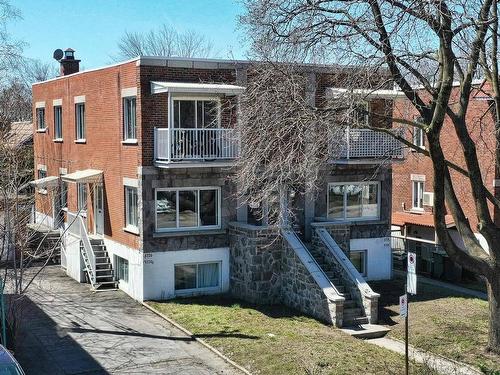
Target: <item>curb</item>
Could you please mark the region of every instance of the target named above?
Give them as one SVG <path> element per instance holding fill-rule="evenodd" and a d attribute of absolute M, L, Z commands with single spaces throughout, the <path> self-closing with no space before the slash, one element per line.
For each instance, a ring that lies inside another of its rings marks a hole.
<path fill-rule="evenodd" d="M 248 370 L 238 364 L 227 357 L 215 348 L 210 345 L 203 340 L 199 338 L 191 332 L 173 320 L 152 307 L 145 303 L 146 302 L 141 302 L 142 305 L 150 311 L 162 318 L 183 332 L 218 356 L 225 361 L 240 371 L 247 375 L 252 375 Z"/>

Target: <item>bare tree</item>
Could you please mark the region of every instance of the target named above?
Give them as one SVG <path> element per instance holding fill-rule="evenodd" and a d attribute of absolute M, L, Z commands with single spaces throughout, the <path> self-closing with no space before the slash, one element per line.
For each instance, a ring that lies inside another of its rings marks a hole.
<path fill-rule="evenodd" d="M 157 56 L 198 57 L 202 58 L 209 57 L 213 54 L 213 45 L 206 37 L 192 30 L 184 32 L 179 32 L 164 24 L 157 29 L 144 33 L 126 31 L 118 43 L 119 52 L 115 59 L 116 60 L 130 59 L 139 56 Z"/>
<path fill-rule="evenodd" d="M 318 51 L 328 61 L 342 64 L 378 66 L 386 68 L 390 77 L 399 87 L 421 120 L 417 121 L 404 118 L 391 118 L 397 124 L 424 129 L 430 150 L 422 150 L 390 130 L 383 130 L 404 142 L 406 146 L 429 157 L 433 163 L 434 185 L 435 227 L 439 240 L 452 260 L 469 270 L 483 276 L 487 281 L 490 308 L 489 349 L 500 353 L 500 230 L 493 220 L 491 206 L 500 207 L 500 203 L 485 186 L 474 142 L 467 127 L 467 116 L 474 79 L 481 70 L 491 88 L 487 91 L 493 107 L 491 111 L 496 125 L 497 155 L 498 160 L 498 127 L 500 112 L 500 85 L 498 81 L 498 3 L 490 0 L 435 0 L 427 1 L 363 0 L 291 0 L 284 2 L 277 0 L 246 0 L 247 13 L 241 19 L 253 44 L 253 50 L 259 53 L 267 53 L 278 45 L 280 50 L 293 49 L 299 50 L 302 58 L 311 60 Z M 484 237 L 489 247 L 489 255 L 480 245 L 466 217 L 451 176 L 452 171 L 462 174 L 470 184 L 475 210 L 479 224 L 477 229 Z M 462 147 L 465 167 L 456 165 L 447 158 L 441 145 L 441 135 L 446 118 L 451 122 Z M 446 206 L 451 213 L 466 250 L 462 250 L 452 239 L 445 222 Z M 345 82 L 344 86 L 354 91 L 354 87 Z"/>

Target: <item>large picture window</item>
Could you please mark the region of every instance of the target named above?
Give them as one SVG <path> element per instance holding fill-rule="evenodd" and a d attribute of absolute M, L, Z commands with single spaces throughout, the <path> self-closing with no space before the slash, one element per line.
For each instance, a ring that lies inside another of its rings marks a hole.
<path fill-rule="evenodd" d="M 184 189 L 156 189 L 156 227 L 157 231 L 178 230 L 192 228 L 215 228 L 220 226 L 220 188 L 186 188 Z"/>
<path fill-rule="evenodd" d="M 173 99 L 173 128 L 219 128 L 219 101 L 214 99 Z"/>
<path fill-rule="evenodd" d="M 124 133 L 124 140 L 135 140 L 137 136 L 136 135 L 136 97 L 124 97 L 123 100 L 123 111 Z"/>
<path fill-rule="evenodd" d="M 200 289 L 216 289 L 220 288 L 220 262 L 213 262 L 209 263 L 185 264 L 175 265 L 175 291 L 184 291 Z"/>
<path fill-rule="evenodd" d="M 333 183 L 328 185 L 328 200 L 327 204 L 328 208 L 327 217 L 331 219 L 340 220 L 355 220 L 378 219 L 380 215 L 380 182 L 370 182 L 368 183 Z"/>

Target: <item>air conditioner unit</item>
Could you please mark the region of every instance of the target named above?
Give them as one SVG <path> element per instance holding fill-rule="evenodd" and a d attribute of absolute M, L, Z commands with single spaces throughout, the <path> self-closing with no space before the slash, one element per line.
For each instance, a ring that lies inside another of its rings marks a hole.
<path fill-rule="evenodd" d="M 428 206 L 434 207 L 434 193 L 432 192 L 424 192 L 423 197 L 423 205 Z"/>

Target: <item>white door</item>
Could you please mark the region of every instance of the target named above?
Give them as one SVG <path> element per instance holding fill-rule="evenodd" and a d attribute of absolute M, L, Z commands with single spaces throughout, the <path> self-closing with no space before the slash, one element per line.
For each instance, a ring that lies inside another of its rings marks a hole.
<path fill-rule="evenodd" d="M 95 188 L 95 211 L 94 209 L 95 215 L 95 234 L 103 235 L 104 231 L 104 207 L 103 186 L 101 185 L 96 185 Z"/>

